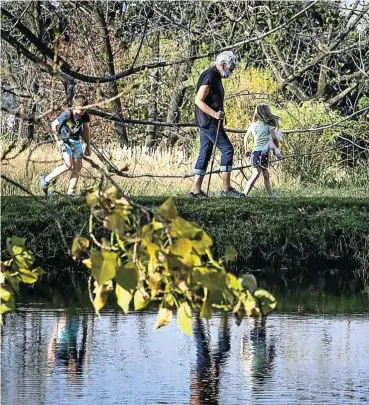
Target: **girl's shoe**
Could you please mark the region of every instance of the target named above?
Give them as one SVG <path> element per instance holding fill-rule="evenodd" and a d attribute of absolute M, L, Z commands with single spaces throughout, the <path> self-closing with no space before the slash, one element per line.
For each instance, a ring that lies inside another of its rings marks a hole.
<path fill-rule="evenodd" d="M 65 195 L 73 197 L 78 197 L 78 194 L 74 191 L 70 192 L 69 192 Z"/>
<path fill-rule="evenodd" d="M 279 198 L 277 194 L 275 193 L 274 193 L 268 197 L 271 199 L 274 199 Z"/>

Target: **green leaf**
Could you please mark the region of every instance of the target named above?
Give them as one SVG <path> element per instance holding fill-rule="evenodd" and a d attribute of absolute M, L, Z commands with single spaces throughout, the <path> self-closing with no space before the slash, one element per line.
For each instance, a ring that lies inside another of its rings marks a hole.
<path fill-rule="evenodd" d="M 146 307 L 150 302 L 150 298 L 146 291 L 138 290 L 137 290 L 134 295 L 134 306 L 135 310 L 140 310 Z"/>
<path fill-rule="evenodd" d="M 224 292 L 227 287 L 226 282 L 226 273 L 214 269 L 210 269 L 203 267 L 195 269 L 193 273 L 193 277 L 194 281 L 199 283 L 204 288 L 208 288 L 208 298 L 209 302 L 214 303 L 220 304 Z"/>
<path fill-rule="evenodd" d="M 19 246 L 23 248 L 25 248 L 25 241 L 27 241 L 23 238 L 22 238 L 15 236 L 11 236 L 13 237 L 9 237 L 6 239 L 6 243 L 7 249 L 10 255 L 13 257 L 13 247 L 15 246 Z"/>
<path fill-rule="evenodd" d="M 42 268 L 38 267 L 34 269 L 33 268 L 32 272 L 38 274 L 36 275 L 41 276 L 46 273 L 45 272 Z"/>
<path fill-rule="evenodd" d="M 191 309 L 188 303 L 187 302 L 183 302 L 178 309 L 177 314 L 177 321 L 180 328 L 183 332 L 190 336 L 192 336 L 192 324 L 191 313 Z"/>
<path fill-rule="evenodd" d="M 93 251 L 90 256 L 91 264 L 91 271 L 94 278 L 100 285 L 114 278 L 116 274 L 117 253 L 113 252 L 109 252 L 105 251 L 101 252 Z"/>
<path fill-rule="evenodd" d="M 116 272 L 115 279 L 118 284 L 124 289 L 129 291 L 136 288 L 138 280 L 138 272 L 134 264 L 130 263 L 123 266 L 118 267 Z"/>
<path fill-rule="evenodd" d="M 31 271 L 27 269 L 19 269 L 19 275 L 18 275 L 23 283 L 31 284 L 35 283 L 38 279 L 38 274 Z"/>
<path fill-rule="evenodd" d="M 19 281 L 14 277 L 13 277 L 9 271 L 7 271 L 4 273 L 5 279 L 6 277 L 7 282 L 12 289 L 17 293 L 19 293 Z"/>
<path fill-rule="evenodd" d="M 236 250 L 236 249 L 231 246 L 227 246 L 225 250 L 224 258 L 226 262 L 230 262 L 235 260 L 238 254 Z"/>
<path fill-rule="evenodd" d="M 166 308 L 160 308 L 158 314 L 157 319 L 155 325 L 155 329 L 159 329 L 161 327 L 165 326 L 170 323 L 170 322 L 172 319 L 172 315 L 173 315 L 171 310 Z"/>
<path fill-rule="evenodd" d="M 126 315 L 129 311 L 129 305 L 132 299 L 132 294 L 128 291 L 123 288 L 118 284 L 116 284 L 116 287 L 115 292 L 117 297 L 117 301 L 118 305 L 122 308 L 123 311 Z"/>
<path fill-rule="evenodd" d="M 90 243 L 88 239 L 84 237 L 76 237 L 73 241 L 71 252 L 73 259 L 75 260 L 79 254 L 89 247 L 89 243 Z"/>
<path fill-rule="evenodd" d="M 208 301 L 209 300 L 204 300 L 203 303 L 200 314 L 200 318 L 207 319 L 211 319 L 213 314 L 213 309 L 211 305 Z"/>
<path fill-rule="evenodd" d="M 168 221 L 172 220 L 178 216 L 178 212 L 176 206 L 175 206 L 173 198 L 169 198 L 156 210 L 156 214 L 160 216 L 163 220 Z"/>
<path fill-rule="evenodd" d="M 249 274 L 247 274 L 242 277 L 242 279 L 241 284 L 244 289 L 249 290 L 253 295 L 257 287 L 257 283 L 256 279 L 253 275 Z"/>

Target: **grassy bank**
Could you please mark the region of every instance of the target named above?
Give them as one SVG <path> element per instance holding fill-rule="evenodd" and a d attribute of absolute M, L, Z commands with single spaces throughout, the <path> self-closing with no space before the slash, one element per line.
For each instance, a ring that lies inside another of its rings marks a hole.
<path fill-rule="evenodd" d="M 318 282 L 323 283 L 334 283 L 342 289 L 364 288 L 369 278 L 369 198 L 281 198 L 277 200 L 270 200 L 263 198 L 252 198 L 240 201 L 220 199 L 196 200 L 177 198 L 176 203 L 182 216 L 199 223 L 213 238 L 215 245 L 214 249 L 217 256 L 223 254 L 226 246 L 231 245 L 239 252 L 238 260 L 231 266 L 235 274 L 249 270 L 256 271 L 259 276 L 281 281 L 285 284 Z M 51 273 L 61 274 L 71 263 L 55 222 L 57 215 L 69 246 L 75 234 L 86 234 L 86 227 L 89 211 L 83 199 L 70 199 L 57 196 L 48 209 L 37 200 L 27 197 L 13 196 L 2 198 L 2 251 L 7 236 L 14 235 L 26 237 L 30 246 L 40 259 L 41 264 L 51 266 L 60 266 Z M 147 206 L 157 206 L 166 198 L 142 197 L 136 200 Z M 81 266 L 74 269 L 74 274 L 85 271 Z"/>

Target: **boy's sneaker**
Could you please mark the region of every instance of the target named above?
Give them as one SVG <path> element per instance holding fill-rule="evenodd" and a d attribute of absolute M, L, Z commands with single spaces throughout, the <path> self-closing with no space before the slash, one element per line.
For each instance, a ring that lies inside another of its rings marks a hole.
<path fill-rule="evenodd" d="M 223 189 L 220 193 L 221 198 L 222 197 L 231 198 L 244 198 L 245 196 L 245 194 L 239 192 L 235 189 L 232 187 L 230 187 L 227 191 L 223 191 Z"/>
<path fill-rule="evenodd" d="M 46 176 L 40 176 L 39 179 L 39 183 L 41 190 L 46 197 L 48 194 L 48 188 L 50 184 L 50 183 L 45 180 Z"/>

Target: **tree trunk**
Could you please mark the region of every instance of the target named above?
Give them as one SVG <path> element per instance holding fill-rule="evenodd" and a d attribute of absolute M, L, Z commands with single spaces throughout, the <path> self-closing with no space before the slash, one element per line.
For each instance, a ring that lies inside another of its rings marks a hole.
<path fill-rule="evenodd" d="M 114 59 L 112 50 L 111 45 L 109 33 L 103 10 L 100 5 L 97 6 L 97 12 L 105 45 L 105 52 L 107 57 L 109 74 L 111 75 L 115 75 Z M 122 121 L 119 122 L 114 121 L 114 128 L 119 140 L 121 146 L 128 143 L 128 138 L 127 129 L 123 122 L 122 106 L 120 98 L 118 98 L 113 101 L 114 105 L 114 112 L 117 117 Z M 115 80 L 111 84 L 110 97 L 113 97 L 119 94 L 117 84 Z"/>
<path fill-rule="evenodd" d="M 157 102 L 158 96 L 159 78 L 160 76 L 159 69 L 155 69 L 151 76 L 151 89 L 150 93 L 151 97 L 151 103 L 148 114 L 148 120 L 156 121 L 158 114 L 158 106 Z M 156 148 L 157 142 L 157 130 L 155 125 L 148 124 L 146 128 L 146 147 L 152 150 Z M 158 60 L 160 56 L 160 48 L 159 44 L 160 38 L 160 31 L 154 34 L 152 46 L 152 54 L 153 60 Z"/>

